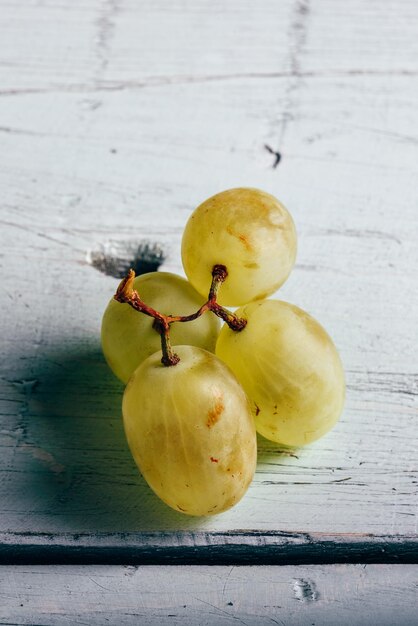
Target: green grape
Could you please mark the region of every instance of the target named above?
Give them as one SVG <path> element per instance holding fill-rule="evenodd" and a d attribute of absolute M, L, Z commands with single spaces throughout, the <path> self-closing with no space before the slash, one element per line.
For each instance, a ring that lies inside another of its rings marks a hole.
<path fill-rule="evenodd" d="M 160 363 L 160 353 L 154 354 L 141 363 L 127 385 L 122 406 L 126 436 L 134 459 L 148 484 L 163 501 L 175 510 L 196 516 L 220 513 L 229 508 L 241 499 L 253 478 L 257 456 L 255 428 L 248 399 L 232 372 L 214 354 L 193 346 L 177 346 L 175 351 L 181 359 L 177 365 L 166 367 Z"/>
<path fill-rule="evenodd" d="M 274 292 L 284 283 L 294 265 L 296 254 L 296 232 L 292 218 L 283 205 L 272 195 L 253 188 L 238 188 L 225 191 L 210 198 L 201 204 L 192 214 L 187 222 L 182 241 L 182 259 L 185 272 L 192 285 L 203 295 L 207 295 L 210 286 L 212 269 L 215 264 L 225 265 L 229 274 L 220 291 L 219 304 L 227 306 L 238 306 L 255 300 L 262 299 Z"/>
<path fill-rule="evenodd" d="M 153 327 L 154 319 L 133 309 L 127 304 L 122 304 L 112 299 L 109 303 L 103 317 L 101 335 L 103 353 L 110 367 L 116 376 L 126 383 L 138 365 L 146 358 L 161 348 L 161 337 Z M 136 277 L 133 285 L 145 303 L 162 313 L 174 315 L 188 315 L 194 313 L 205 301 L 186 280 L 174 274 L 162 272 L 153 272 Z M 172 325 L 170 335 L 172 345 L 191 344 L 214 352 L 220 325 L 219 320 L 211 313 L 207 313 L 197 319 L 187 323 L 176 323 Z"/>
<path fill-rule="evenodd" d="M 247 324 L 241 332 L 233 332 L 225 325 L 222 329 L 217 342 L 216 354 L 232 369 L 253 403 L 257 431 L 268 439 L 289 446 L 300 446 L 316 440 L 332 428 L 342 412 L 345 393 L 344 371 L 337 351 L 330 337 L 317 321 L 298 307 L 283 301 L 266 300 L 247 305 L 236 311 L 237 315 L 247 319 Z"/>

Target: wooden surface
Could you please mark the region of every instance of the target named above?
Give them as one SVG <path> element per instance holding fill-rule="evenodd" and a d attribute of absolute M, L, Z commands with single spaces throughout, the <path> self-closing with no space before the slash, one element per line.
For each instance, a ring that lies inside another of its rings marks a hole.
<path fill-rule="evenodd" d="M 49 2 L 0 0 L 0 232 L 2 356 L 0 367 L 0 553 L 5 562 L 26 561 L 44 546 L 91 547 L 89 562 L 101 561 L 101 548 L 118 536 L 128 546 L 143 545 L 161 530 L 165 547 L 213 545 L 215 538 L 239 531 L 248 560 L 255 563 L 260 554 L 254 531 L 287 563 L 296 558 L 294 543 L 308 536 L 328 546 L 321 559 L 329 563 L 337 543 L 347 561 L 359 560 L 358 543 L 365 542 L 374 560 L 401 559 L 418 562 L 417 541 L 418 463 L 418 372 L 417 368 L 418 182 L 418 4 L 414 1 L 349 0 L 341 4 L 327 0 L 194 1 L 72 0 Z M 107 369 L 100 352 L 99 334 L 101 315 L 118 282 L 95 267 L 98 255 L 118 254 L 128 264 L 138 244 L 157 245 L 165 260 L 160 268 L 181 273 L 180 242 L 182 229 L 192 209 L 210 194 L 237 185 L 257 186 L 278 196 L 293 214 L 299 235 L 298 264 L 279 296 L 307 309 L 328 329 L 341 353 L 347 374 L 348 395 L 344 416 L 331 434 L 302 450 L 283 451 L 260 439 L 258 472 L 246 498 L 230 512 L 206 519 L 187 518 L 166 508 L 146 487 L 129 455 L 120 420 L 121 386 Z M 283 155 L 277 168 L 265 144 Z M 281 532 L 291 538 L 284 553 Z M 58 561 L 65 562 L 70 553 L 65 547 Z M 382 541 L 391 548 L 377 556 Z"/>
<path fill-rule="evenodd" d="M 237 567 L 136 567 L 106 566 L 64 567 L 0 567 L 0 623 L 17 625 L 38 624 L 53 626 L 57 624 L 104 624 L 162 626 L 177 624 L 187 626 L 194 624 L 206 625 L 283 626 L 362 626 L 366 624 L 373 626 L 417 626 L 416 605 L 418 574 L 416 566 L 358 565 L 335 565 L 331 566 Z"/>

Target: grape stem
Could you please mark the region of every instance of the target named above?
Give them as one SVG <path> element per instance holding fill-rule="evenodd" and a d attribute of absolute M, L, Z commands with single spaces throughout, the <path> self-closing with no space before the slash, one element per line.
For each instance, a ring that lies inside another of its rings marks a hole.
<path fill-rule="evenodd" d="M 121 282 L 117 289 L 114 299 L 119 302 L 128 304 L 137 311 L 154 318 L 154 327 L 161 336 L 161 343 L 163 355 L 161 361 L 165 366 L 172 366 L 177 364 L 180 360 L 177 354 L 174 353 L 170 340 L 170 324 L 177 322 L 188 322 L 196 319 L 208 311 L 212 311 L 216 315 L 222 319 L 231 329 L 237 332 L 241 331 L 245 326 L 247 322 L 244 318 L 240 318 L 220 305 L 217 301 L 218 292 L 221 285 L 226 279 L 228 275 L 226 267 L 222 265 L 214 265 L 212 272 L 212 281 L 207 301 L 193 314 L 186 316 L 176 316 L 163 314 L 143 302 L 137 290 L 133 288 L 135 274 L 134 270 L 130 269 L 127 275 Z"/>

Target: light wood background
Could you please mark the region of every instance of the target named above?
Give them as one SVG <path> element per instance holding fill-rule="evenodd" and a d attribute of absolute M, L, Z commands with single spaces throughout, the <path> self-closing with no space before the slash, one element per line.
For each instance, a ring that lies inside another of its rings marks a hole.
<path fill-rule="evenodd" d="M 318 562 L 379 560 L 418 562 L 418 305 L 418 4 L 413 0 L 259 0 L 140 0 L 0 0 L 0 235 L 2 355 L 0 367 L 0 558 L 4 563 L 53 562 L 121 562 L 117 554 L 169 560 L 176 547 L 189 550 L 189 560 L 210 562 L 212 544 L 226 547 L 215 551 L 214 562 Z M 347 375 L 348 394 L 344 416 L 330 435 L 304 449 L 285 452 L 261 439 L 257 475 L 245 499 L 228 513 L 205 519 L 187 518 L 168 509 L 147 488 L 130 457 L 120 421 L 121 386 L 112 376 L 101 357 L 99 337 L 101 315 L 118 282 L 93 266 L 98 254 L 121 256 L 128 263 L 137 244 L 159 247 L 165 259 L 160 269 L 181 273 L 180 236 L 190 211 L 206 197 L 223 189 L 240 185 L 260 187 L 278 196 L 294 215 L 299 237 L 297 266 L 279 296 L 308 310 L 328 329 L 341 353 Z M 67 570 L 60 577 L 47 565 L 31 570 L 8 566 L 0 579 L 0 591 L 12 608 L 2 616 L 4 623 L 26 624 L 41 619 L 26 587 L 31 576 L 45 596 L 81 577 L 87 569 Z M 417 581 L 416 568 L 372 570 L 391 598 L 390 581 L 401 580 L 405 571 Z M 353 604 L 364 579 L 338 565 Z M 295 563 L 293 570 L 262 568 L 258 585 L 270 576 L 305 579 Z M 169 571 L 161 566 L 152 570 L 162 589 Z M 18 580 L 15 595 L 1 591 L 11 576 Z M 333 585 L 332 569 L 317 570 L 325 585 Z M 16 613 L 24 592 L 32 609 Z M 190 577 L 193 586 L 208 572 L 203 567 Z M 297 623 L 285 606 L 280 623 Z M 283 155 L 277 167 L 265 144 Z M 123 585 L 124 569 L 109 572 Z M 411 604 L 398 603 L 407 621 Z M 99 609 L 87 618 L 100 624 Z M 229 547 L 239 532 L 239 550 Z M 417 593 L 416 582 L 404 594 Z"/>

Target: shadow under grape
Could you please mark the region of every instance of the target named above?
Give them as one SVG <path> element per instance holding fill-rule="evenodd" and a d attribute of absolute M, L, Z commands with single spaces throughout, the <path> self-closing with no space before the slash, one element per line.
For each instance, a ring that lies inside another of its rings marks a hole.
<path fill-rule="evenodd" d="M 26 399 L 26 408 L 21 417 L 23 437 L 18 446 L 18 453 L 30 458 L 33 471 L 26 475 L 26 484 L 20 491 L 23 496 L 27 495 L 27 509 L 32 530 L 35 518 L 39 520 L 39 531 L 52 532 L 75 532 L 86 531 L 111 532 L 145 530 L 164 530 L 199 527 L 199 519 L 188 518 L 170 509 L 154 495 L 140 474 L 131 456 L 124 433 L 121 411 L 121 403 L 124 387 L 112 374 L 104 360 L 99 346 L 90 349 L 82 346 L 73 346 L 67 349 L 50 350 L 42 355 L 42 362 L 31 365 L 30 378 L 36 381 Z"/>

